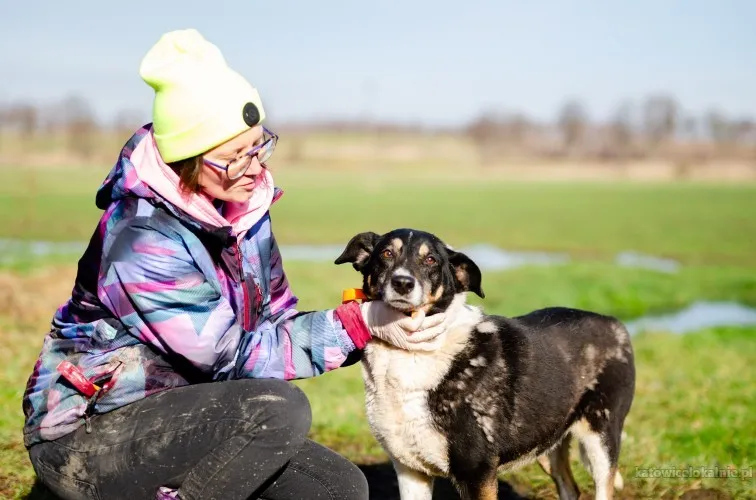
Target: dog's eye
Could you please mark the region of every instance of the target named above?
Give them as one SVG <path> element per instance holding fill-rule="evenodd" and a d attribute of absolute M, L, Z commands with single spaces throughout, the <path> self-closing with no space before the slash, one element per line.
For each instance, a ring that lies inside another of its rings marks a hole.
<path fill-rule="evenodd" d="M 381 254 L 381 255 L 384 259 L 388 259 L 392 258 L 394 254 L 393 253 L 390 249 L 385 249 Z"/>
<path fill-rule="evenodd" d="M 437 261 L 435 257 L 431 256 L 427 256 L 424 260 L 425 264 L 429 265 L 433 265 L 437 263 Z"/>

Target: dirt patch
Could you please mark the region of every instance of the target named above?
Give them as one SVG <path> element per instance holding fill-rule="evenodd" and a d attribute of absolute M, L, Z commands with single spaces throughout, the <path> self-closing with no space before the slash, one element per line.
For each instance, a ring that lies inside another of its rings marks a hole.
<path fill-rule="evenodd" d="M 385 500 L 400 500 L 397 480 L 395 472 L 392 465 L 388 463 L 382 463 L 378 464 L 357 464 L 365 475 L 369 486 L 369 497 Z M 445 479 L 437 479 L 434 483 L 434 487 L 433 500 L 458 500 L 459 496 L 450 481 Z M 519 494 L 509 483 L 499 480 L 498 496 L 498 500 L 524 500 L 528 498 Z"/>
<path fill-rule="evenodd" d="M 689 490 L 680 497 L 681 500 L 730 500 L 732 497 L 723 491 L 709 488 L 705 489 L 699 489 Z"/>
<path fill-rule="evenodd" d="M 9 328 L 44 333 L 48 331 L 50 322 L 56 310 L 69 298 L 74 282 L 76 271 L 75 267 L 67 266 L 66 267 L 48 268 L 28 274 L 22 274 L 11 272 L 0 272 L 0 327 L 1 331 Z"/>

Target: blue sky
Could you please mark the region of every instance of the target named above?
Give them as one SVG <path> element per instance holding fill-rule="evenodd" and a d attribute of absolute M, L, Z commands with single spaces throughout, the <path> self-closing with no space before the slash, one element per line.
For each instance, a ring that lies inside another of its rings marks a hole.
<path fill-rule="evenodd" d="M 48 104 L 72 93 L 88 97 L 100 118 L 109 119 L 119 110 L 130 109 L 149 117 L 152 90 L 137 76 L 140 59 L 164 31 L 194 27 L 220 47 L 230 64 L 259 88 L 269 115 L 277 121 L 328 118 L 368 118 L 446 126 L 468 121 L 486 109 L 521 111 L 539 119 L 551 119 L 565 98 L 581 98 L 592 116 L 607 117 L 625 99 L 637 101 L 650 92 L 672 92 L 691 114 L 715 108 L 736 116 L 756 115 L 756 1 L 584 0 L 540 1 L 364 1 L 230 0 L 210 2 L 168 0 L 112 2 L 86 0 L 63 2 L 46 1 L 7 4 L 0 19 L 0 102 L 25 99 Z"/>

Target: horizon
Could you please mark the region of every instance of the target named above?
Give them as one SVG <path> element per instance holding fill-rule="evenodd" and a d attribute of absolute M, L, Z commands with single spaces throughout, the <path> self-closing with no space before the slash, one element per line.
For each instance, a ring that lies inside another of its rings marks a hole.
<path fill-rule="evenodd" d="M 149 118 L 153 92 L 138 76 L 138 62 L 164 31 L 194 27 L 221 49 L 230 65 L 259 89 L 271 120 L 289 123 L 359 121 L 445 128 L 470 122 L 485 113 L 520 113 L 537 122 L 553 122 L 566 101 L 578 100 L 592 120 L 607 121 L 624 102 L 639 105 L 650 95 L 671 95 L 687 115 L 702 116 L 713 109 L 733 118 L 756 117 L 756 68 L 746 63 L 756 48 L 756 33 L 747 20 L 756 18 L 756 5 L 742 0 L 716 5 L 701 1 L 658 4 L 645 0 L 630 5 L 615 1 L 598 6 L 584 0 L 567 5 L 552 1 L 529 5 L 472 1 L 460 9 L 450 2 L 386 2 L 376 5 L 329 1 L 283 9 L 271 3 L 255 5 L 237 1 L 225 3 L 223 11 L 208 15 L 205 4 L 198 1 L 150 3 L 140 0 L 130 3 L 127 12 L 87 0 L 72 5 L 53 3 L 38 12 L 33 4 L 18 5 L 0 21 L 0 42 L 11 49 L 0 54 L 0 64 L 8 73 L 0 82 L 0 103 L 4 105 L 27 101 L 45 108 L 75 94 L 87 100 L 99 121 L 111 122 L 122 111 Z M 248 17 L 249 26 L 234 27 Z"/>

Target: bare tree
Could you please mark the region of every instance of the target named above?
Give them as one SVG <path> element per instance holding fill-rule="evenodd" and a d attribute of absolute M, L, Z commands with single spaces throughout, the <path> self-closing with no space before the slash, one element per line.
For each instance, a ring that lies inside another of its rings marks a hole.
<path fill-rule="evenodd" d="M 504 141 L 511 147 L 520 147 L 524 146 L 527 135 L 531 127 L 530 121 L 528 119 L 523 113 L 512 113 L 503 118 L 500 127 L 501 128 Z"/>
<path fill-rule="evenodd" d="M 681 119 L 682 127 L 682 131 L 685 137 L 690 140 L 696 142 L 700 137 L 700 124 L 698 118 L 694 116 L 689 116 Z"/>
<path fill-rule="evenodd" d="M 480 161 L 485 164 L 490 163 L 495 159 L 501 157 L 508 151 L 520 149 L 524 146 L 527 137 L 532 127 L 531 123 L 525 115 L 517 112 L 501 113 L 495 114 L 490 112 L 483 115 L 469 125 L 465 131 L 466 135 L 471 138 L 478 150 Z"/>
<path fill-rule="evenodd" d="M 63 101 L 62 105 L 63 115 L 65 119 L 65 126 L 69 140 L 69 146 L 74 153 L 86 159 L 91 158 L 94 152 L 96 137 L 96 123 L 93 114 L 89 105 L 85 100 L 77 96 L 71 96 Z"/>
<path fill-rule="evenodd" d="M 493 160 L 496 154 L 496 147 L 497 143 L 500 139 L 500 132 L 497 121 L 492 114 L 485 114 L 469 125 L 466 130 L 466 135 L 471 138 L 477 149 L 481 164 L 488 164 Z"/>
<path fill-rule="evenodd" d="M 665 145 L 672 139 L 677 127 L 678 117 L 678 106 L 675 100 L 671 96 L 663 95 L 655 95 L 649 97 L 646 101 L 644 108 L 644 123 L 645 133 L 651 152 L 655 152 L 661 147 Z"/>
<path fill-rule="evenodd" d="M 717 110 L 710 110 L 705 117 L 705 121 L 709 137 L 713 141 L 716 154 L 721 156 L 730 154 L 734 145 L 736 132 L 735 128 L 728 118 L 721 112 Z"/>
<path fill-rule="evenodd" d="M 8 122 L 8 110 L 6 106 L 0 100 L 0 150 L 2 150 L 4 140 L 4 136 L 7 130 Z"/>
<path fill-rule="evenodd" d="M 113 122 L 113 126 L 116 132 L 123 135 L 128 134 L 129 136 L 135 132 L 140 127 L 144 124 L 140 112 L 132 109 L 127 110 L 122 110 L 117 113 Z"/>
<path fill-rule="evenodd" d="M 3 123 L 20 134 L 22 138 L 31 138 L 36 134 L 39 122 L 37 108 L 33 105 L 26 102 L 14 105 L 5 110 L 3 114 Z"/>
<path fill-rule="evenodd" d="M 560 111 L 558 121 L 558 125 L 561 132 L 565 151 L 568 154 L 573 152 L 580 144 L 584 137 L 587 126 L 588 118 L 586 113 L 581 103 L 573 100 L 565 103 Z"/>
<path fill-rule="evenodd" d="M 756 132 L 756 122 L 749 118 L 742 118 L 733 122 L 732 125 L 733 130 L 732 133 L 734 142 L 738 144 L 738 145 L 747 146 L 751 145 L 756 137 L 753 136 Z"/>
<path fill-rule="evenodd" d="M 612 150 L 613 156 L 620 159 L 624 159 L 631 155 L 631 151 L 633 143 L 632 110 L 632 105 L 627 102 L 620 104 L 615 112 L 609 126 L 609 135 L 610 149 Z"/>
<path fill-rule="evenodd" d="M 30 139 L 34 137 L 37 131 L 39 120 L 39 115 L 35 106 L 31 104 L 23 104 L 17 108 L 19 129 L 23 138 Z"/>

